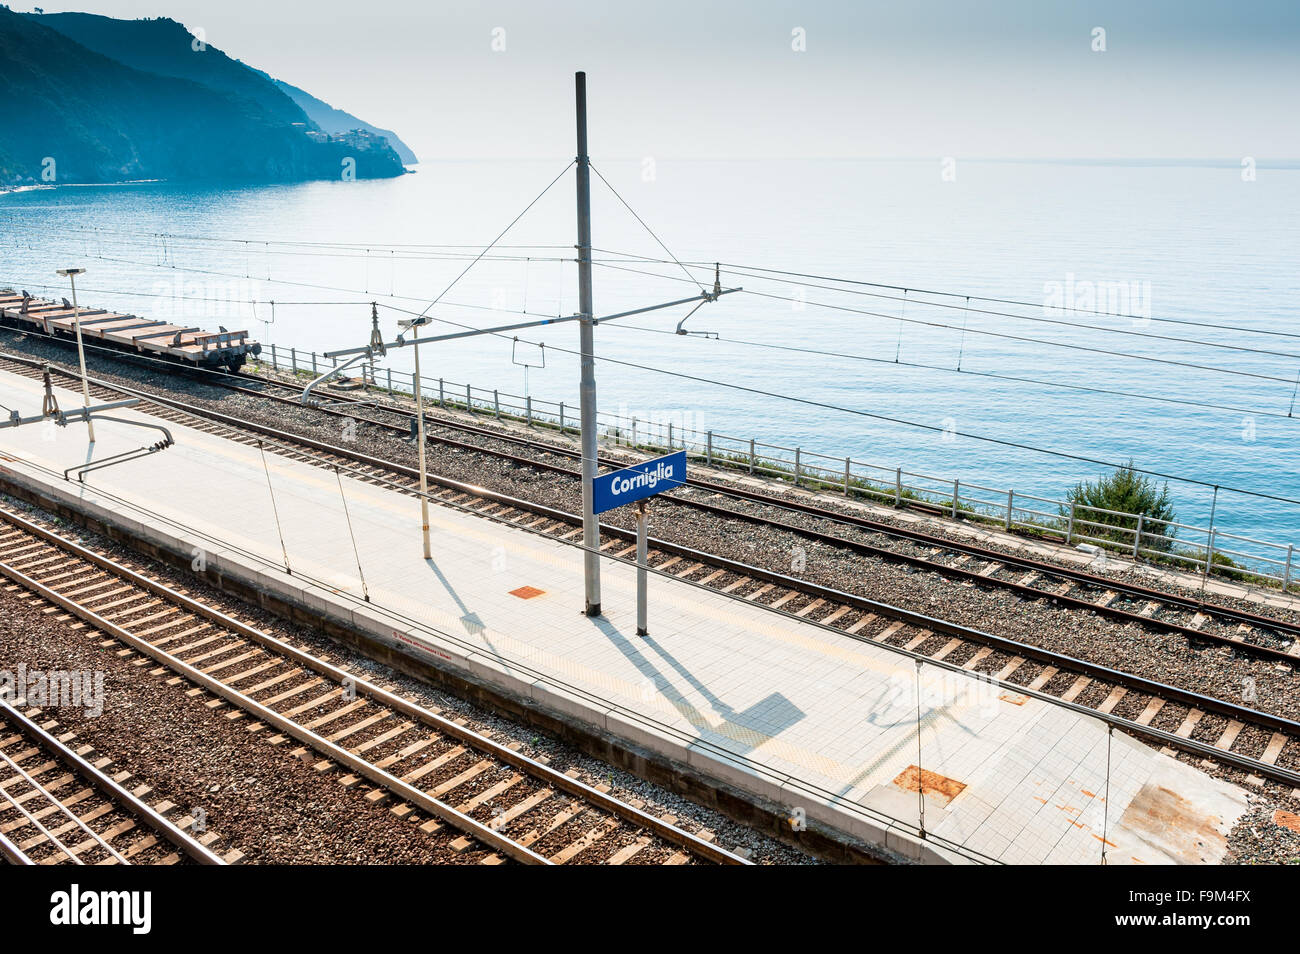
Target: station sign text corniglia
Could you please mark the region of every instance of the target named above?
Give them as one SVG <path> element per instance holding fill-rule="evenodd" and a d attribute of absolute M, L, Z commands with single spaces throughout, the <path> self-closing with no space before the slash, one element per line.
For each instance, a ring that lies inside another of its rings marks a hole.
<path fill-rule="evenodd" d="M 684 484 L 686 479 L 686 451 L 679 452 L 596 477 L 593 486 L 594 509 L 597 514 L 643 499 Z"/>

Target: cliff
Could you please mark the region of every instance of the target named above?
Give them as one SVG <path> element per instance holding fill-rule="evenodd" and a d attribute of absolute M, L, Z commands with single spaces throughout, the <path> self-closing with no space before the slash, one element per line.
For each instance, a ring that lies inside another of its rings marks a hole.
<path fill-rule="evenodd" d="M 135 179 L 209 179 L 268 182 L 339 179 L 347 167 L 359 178 L 392 177 L 405 172 L 400 158 L 384 137 L 361 131 L 338 137 L 321 130 L 286 93 L 266 76 L 208 45 L 197 44 L 186 28 L 170 20 L 119 21 L 85 14 L 21 15 L 0 6 L 0 185 L 34 182 L 108 182 Z"/>

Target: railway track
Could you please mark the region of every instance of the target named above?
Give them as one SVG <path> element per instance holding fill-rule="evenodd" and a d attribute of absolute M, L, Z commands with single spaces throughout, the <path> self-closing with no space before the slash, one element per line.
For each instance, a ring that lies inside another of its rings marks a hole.
<path fill-rule="evenodd" d="M 1037 695 L 1089 713 L 1137 736 L 1300 790 L 1300 723 L 1277 715 L 1116 670 L 1106 666 L 892 606 L 759 567 L 705 553 L 667 541 L 651 539 L 650 569 L 692 584 L 709 587 L 862 640 L 886 645 L 901 653 L 996 680 L 1008 689 L 1012 702 Z M 168 420 L 319 466 L 338 467 L 359 479 L 417 497 L 418 474 L 413 468 L 116 384 L 93 383 L 99 397 L 129 393 L 155 405 L 149 412 Z M 430 474 L 433 501 L 533 532 L 570 540 L 581 523 L 577 515 Z M 634 549 L 634 532 L 617 527 L 601 526 L 601 550 L 616 558 L 627 558 Z M 37 378 L 41 362 L 0 356 L 0 365 Z"/>
<path fill-rule="evenodd" d="M 1056 605 L 1091 612 L 1106 619 L 1183 637 L 1192 646 L 1210 646 L 1263 658 L 1293 669 L 1300 661 L 1300 623 L 1144 585 L 883 522 L 857 513 L 696 476 L 687 478 L 687 489 L 662 493 L 658 500 L 707 513 L 724 520 L 738 520 L 794 534 L 816 543 L 934 573 L 963 584 L 1000 589 L 1030 601 L 1047 600 Z M 579 461 L 580 455 L 574 448 L 444 417 L 428 419 L 427 439 L 453 449 L 505 459 L 517 465 L 580 479 L 580 471 L 555 460 Z M 405 436 L 413 431 L 414 411 L 348 395 L 330 393 L 330 405 L 317 405 L 315 411 L 340 419 L 362 422 Z M 271 378 L 208 373 L 201 380 L 230 391 L 299 408 L 300 388 Z M 103 394 L 127 392 L 178 411 L 231 424 L 235 419 L 185 402 L 114 384 Z M 0 365 L 34 378 L 43 364 L 33 359 L 2 355 Z M 600 463 L 620 467 L 637 460 L 633 455 L 615 456 L 605 449 Z M 482 439 L 511 444 L 530 454 L 516 453 L 483 446 Z M 479 444 L 438 432 L 448 431 L 480 438 Z M 359 460 L 345 448 L 332 448 L 343 459 Z M 277 431 L 275 436 L 305 439 Z M 256 430 L 258 425 L 244 422 L 243 427 Z M 242 383 L 252 378 L 259 387 Z M 391 463 L 393 470 L 410 470 Z"/>
<path fill-rule="evenodd" d="M 0 698 L 0 859 L 15 865 L 98 865 L 137 864 L 169 865 L 183 863 L 222 865 L 241 858 L 237 850 L 218 857 L 208 846 L 218 839 L 212 831 L 195 838 L 186 832 L 194 823 L 188 816 L 179 826 L 167 818 L 177 807 L 168 801 L 148 803 L 149 785 L 132 783 L 130 771 L 111 772 L 112 760 L 96 756 L 92 746 L 78 742 L 74 732 L 58 733 L 59 723 L 50 714 L 19 699 L 12 702 Z"/>
<path fill-rule="evenodd" d="M 670 491 L 659 498 L 729 520 L 741 520 L 794 533 L 815 542 L 933 572 L 960 582 L 1002 589 L 1029 600 L 1048 599 L 1059 605 L 1093 612 L 1102 617 L 1180 636 L 1195 644 L 1209 644 L 1273 660 L 1292 667 L 1300 663 L 1300 622 L 1290 621 L 1169 591 L 1100 575 L 880 521 L 862 515 L 696 476 L 686 480 L 691 492 Z M 428 439 L 448 447 L 508 459 L 516 464 L 580 479 L 579 470 L 543 457 L 579 461 L 580 453 L 573 448 L 439 416 L 426 429 Z M 357 420 L 401 434 L 409 434 L 415 412 L 345 395 L 330 393 L 331 406 L 316 406 L 316 410 L 334 417 Z M 233 376 L 214 375 L 204 379 L 228 390 L 299 407 L 300 388 L 270 378 L 256 377 L 261 387 L 249 387 Z M 531 456 L 501 451 L 439 433 L 439 429 L 512 444 L 532 452 Z M 601 463 L 621 467 L 638 459 L 630 454 L 617 458 L 605 451 Z M 878 537 L 891 545 L 846 535 L 845 531 Z M 789 516 L 806 519 L 803 523 L 790 522 Z M 785 512 L 786 520 L 773 515 L 772 511 Z"/>
<path fill-rule="evenodd" d="M 367 798 L 411 819 L 425 833 L 459 834 L 450 844 L 455 851 L 483 850 L 483 862 L 649 864 L 750 863 L 703 838 L 552 768 L 311 653 L 282 642 L 172 588 L 144 572 L 97 553 L 24 516 L 0 508 L 0 571 L 10 582 L 77 617 L 119 652 L 139 654 L 141 665 L 155 664 L 150 674 L 176 685 L 189 684 L 189 694 L 210 696 L 209 707 L 227 710 L 226 718 L 247 720 L 248 733 L 276 745 L 296 745 L 292 755 L 312 762 L 317 771 L 338 771 L 340 785 L 370 785 Z"/>

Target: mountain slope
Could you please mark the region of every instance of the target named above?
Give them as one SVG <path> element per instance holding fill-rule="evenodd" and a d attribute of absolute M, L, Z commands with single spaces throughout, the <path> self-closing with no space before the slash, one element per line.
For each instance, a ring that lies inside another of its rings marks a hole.
<path fill-rule="evenodd" d="M 56 14 L 24 14 L 28 19 L 61 33 L 84 47 L 136 70 L 190 81 L 250 102 L 273 118 L 284 123 L 308 122 L 308 117 L 298 105 L 263 74 L 230 57 L 211 44 L 201 43 L 179 22 L 167 18 L 136 20 L 122 20 L 86 13 L 60 13 Z"/>
<path fill-rule="evenodd" d="M 271 80 L 305 112 L 309 120 L 326 133 L 337 135 L 358 129 L 386 138 L 406 165 L 417 164 L 419 160 L 411 149 L 392 131 L 373 126 L 353 115 L 330 105 L 299 88 L 280 80 Z"/>
<path fill-rule="evenodd" d="M 249 100 L 282 122 L 300 122 L 331 135 L 342 135 L 359 129 L 387 139 L 404 163 L 413 164 L 419 162 L 412 151 L 392 131 L 375 127 L 347 112 L 335 108 L 296 86 L 272 78 L 266 73 L 234 59 L 207 42 L 197 51 L 195 37 L 180 23 L 171 19 L 121 20 L 87 13 L 27 14 L 42 25 L 55 29 L 82 45 L 137 70 L 185 79 Z"/>
<path fill-rule="evenodd" d="M 215 89 L 188 80 L 136 70 L 89 49 L 34 19 L 0 7 L 0 184 L 39 181 L 53 159 L 57 182 L 105 182 L 132 179 L 218 179 L 256 181 L 292 181 L 339 178 L 345 160 L 354 158 L 357 178 L 397 176 L 404 171 L 398 156 L 384 141 L 362 135 L 334 141 L 283 120 L 283 105 L 274 110 L 262 106 L 255 88 L 245 95 Z M 272 86 L 295 111 L 301 110 Z"/>

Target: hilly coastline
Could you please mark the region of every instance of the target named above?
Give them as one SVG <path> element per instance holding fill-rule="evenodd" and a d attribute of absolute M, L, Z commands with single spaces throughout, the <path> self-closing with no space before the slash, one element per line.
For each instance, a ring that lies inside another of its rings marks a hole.
<path fill-rule="evenodd" d="M 414 156 L 396 137 L 365 123 L 232 58 L 170 19 L 120 20 L 88 14 L 20 14 L 0 6 L 0 186 L 72 182 L 99 183 L 146 179 L 281 182 L 347 178 L 383 178 L 401 175 Z"/>

